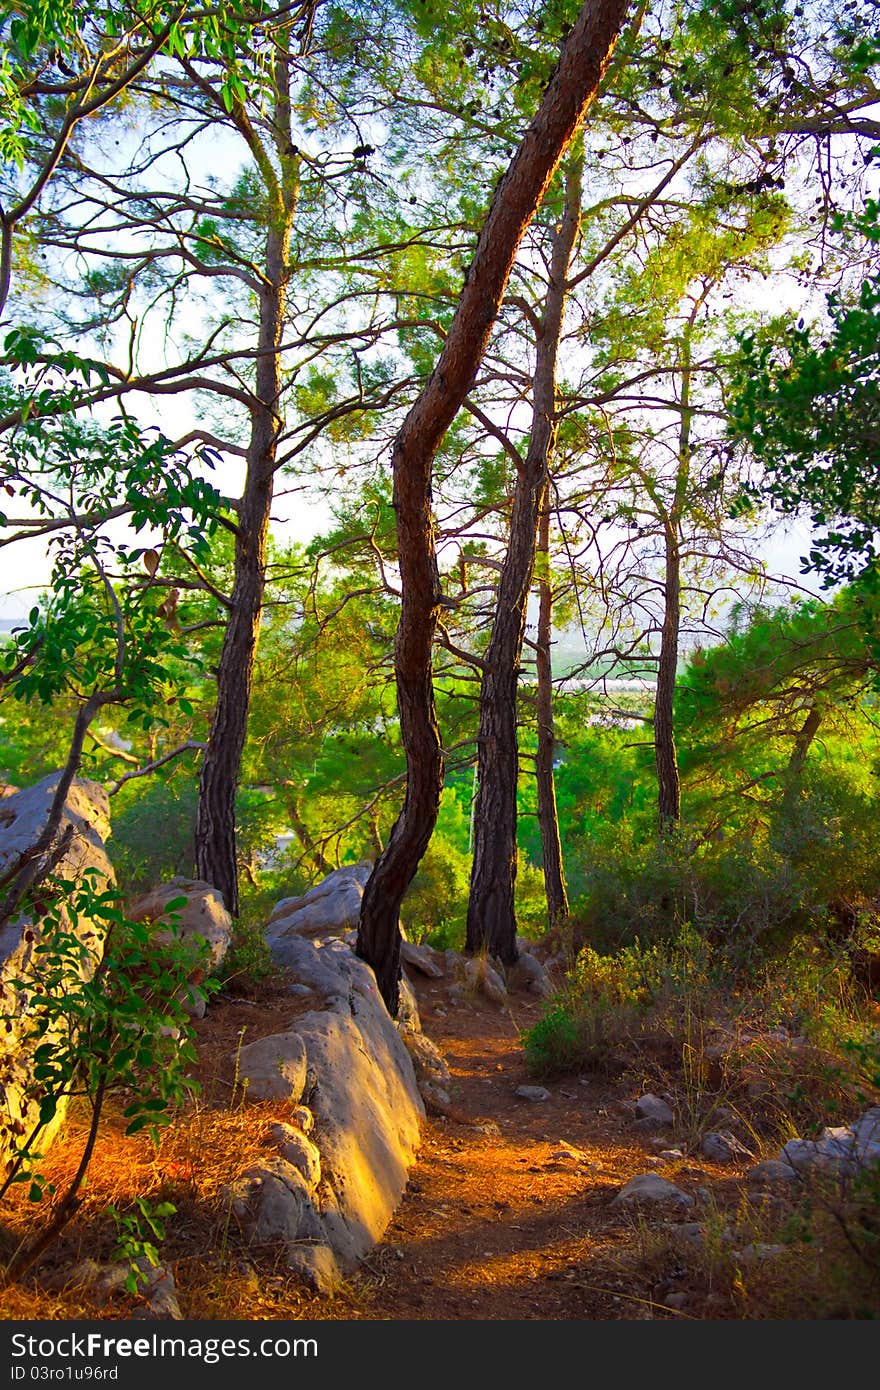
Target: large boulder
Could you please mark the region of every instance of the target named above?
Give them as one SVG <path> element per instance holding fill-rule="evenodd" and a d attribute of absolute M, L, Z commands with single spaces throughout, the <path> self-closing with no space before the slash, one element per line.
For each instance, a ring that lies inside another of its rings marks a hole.
<path fill-rule="evenodd" d="M 41 921 L 21 914 L 0 930 L 0 1173 L 7 1171 L 17 1141 L 34 1129 L 39 1113 L 37 1101 L 31 1098 L 32 1050 L 40 1043 L 53 1042 L 52 1033 L 36 1035 L 30 1027 L 31 985 L 39 987 L 40 955 L 34 951 L 46 931 Z M 59 826 L 58 843 L 65 843 L 64 851 L 53 867 L 53 876 L 79 883 L 87 871 L 95 870 L 95 887 L 103 890 L 115 882 L 104 842 L 110 831 L 109 804 L 104 788 L 93 782 L 75 779 L 67 794 Z M 57 772 L 30 787 L 0 799 L 0 873 L 12 871 L 36 844 L 45 828 L 61 775 Z M 83 980 L 90 978 L 100 954 L 104 930 L 84 915 L 73 920 L 62 907 L 61 918 L 63 930 L 73 933 L 82 948 L 77 972 Z M 64 1119 L 65 1107 L 61 1103 L 51 1123 L 40 1132 L 37 1150 L 44 1153 Z"/>
<path fill-rule="evenodd" d="M 270 943 L 292 936 L 341 936 L 357 926 L 364 887 L 372 871 L 372 866 L 367 860 L 356 864 L 345 865 L 332 873 L 301 897 L 282 899 L 273 910 L 266 934 Z"/>
<path fill-rule="evenodd" d="M 232 1186 L 233 1208 L 246 1236 L 260 1242 L 274 1236 L 301 1251 L 303 1240 L 328 1248 L 341 1271 L 351 1270 L 382 1236 L 402 1196 L 418 1147 L 425 1110 L 409 1053 L 380 996 L 372 970 L 341 939 L 309 940 L 295 931 L 273 932 L 271 922 L 267 933 L 274 960 L 294 974 L 296 985 L 308 987 L 323 997 L 315 1009 L 292 1018 L 289 1030 L 241 1049 L 237 1058 L 240 1074 L 252 1075 L 251 1049 L 269 1057 L 272 1077 L 278 1073 L 278 1058 L 290 1056 L 294 1038 L 303 1052 L 307 1109 L 295 1106 L 297 1087 L 287 1096 L 293 1103 L 271 1135 L 281 1155 L 244 1175 Z M 314 1117 L 308 1141 L 296 1135 L 290 1121 L 300 1112 Z M 289 1182 L 288 1167 L 298 1174 Z M 286 920 L 276 912 L 273 922 Z"/>
<path fill-rule="evenodd" d="M 211 969 L 222 965 L 231 943 L 233 930 L 232 919 L 218 890 L 204 881 L 175 877 L 136 899 L 127 909 L 129 919 L 136 922 L 149 921 L 156 926 L 154 939 L 159 943 L 182 939 L 201 938 L 207 944 L 207 963 Z M 169 913 L 168 904 L 181 898 L 185 902 Z"/>
<path fill-rule="evenodd" d="M 154 928 L 152 939 L 158 947 L 176 941 L 204 943 L 204 953 L 200 969 L 191 977 L 189 991 L 180 1000 L 187 1012 L 198 1018 L 203 1017 L 206 1010 L 206 997 L 198 987 L 204 971 L 216 970 L 223 963 L 232 941 L 233 922 L 220 893 L 207 882 L 180 877 L 174 877 L 135 900 L 127 909 L 127 915 L 134 922 L 150 922 Z M 169 911 L 169 905 L 176 900 L 180 905 Z"/>

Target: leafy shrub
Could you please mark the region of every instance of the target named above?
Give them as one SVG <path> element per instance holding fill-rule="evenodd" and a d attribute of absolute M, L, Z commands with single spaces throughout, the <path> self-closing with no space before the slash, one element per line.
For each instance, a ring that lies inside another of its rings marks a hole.
<path fill-rule="evenodd" d="M 691 928 L 685 928 L 676 942 L 644 946 L 638 940 L 613 955 L 603 955 L 588 946 L 582 949 L 564 990 L 551 1004 L 541 1021 L 523 1036 L 527 1063 L 532 1072 L 546 1074 L 580 1067 L 601 1069 L 619 1062 L 635 1042 L 648 1036 L 679 1045 L 693 1015 L 704 1012 L 716 986 L 708 946 Z"/>
<path fill-rule="evenodd" d="M 191 777 L 178 775 L 166 781 L 151 779 L 128 784 L 113 800 L 113 863 L 120 882 L 124 882 L 131 893 L 143 891 L 174 876 L 191 876 L 195 859 L 195 830 L 197 789 Z"/>
<path fill-rule="evenodd" d="M 201 980 L 207 946 L 197 935 L 157 941 L 152 923 L 129 921 L 121 910 L 118 891 L 101 887 L 97 870 L 85 870 L 81 883 L 46 876 L 23 905 L 40 924 L 39 932 L 32 931 L 33 945 L 17 976 L 8 981 L 0 1022 L 8 1033 L 18 1029 L 19 1047 L 30 1059 L 25 1097 L 37 1113 L 29 1131 L 20 1123 L 12 1126 L 10 1161 L 0 1191 L 1 1199 L 13 1184 L 27 1183 L 31 1200 L 38 1202 L 51 1191 L 42 1175 L 41 1138 L 69 1099 L 84 1096 L 92 1114 L 79 1164 L 42 1233 L 13 1256 L 6 1272 L 25 1273 L 72 1216 L 91 1158 L 106 1098 L 115 1093 L 125 1096 L 126 1135 L 144 1130 L 153 1137 L 197 1086 L 187 1069 L 197 1061 L 185 1003 L 193 997 L 192 979 L 200 978 L 199 992 L 212 991 L 214 982 Z M 76 931 L 80 921 L 91 923 L 95 930 L 80 938 Z M 175 909 L 184 904 L 181 898 L 167 904 L 173 933 Z"/>

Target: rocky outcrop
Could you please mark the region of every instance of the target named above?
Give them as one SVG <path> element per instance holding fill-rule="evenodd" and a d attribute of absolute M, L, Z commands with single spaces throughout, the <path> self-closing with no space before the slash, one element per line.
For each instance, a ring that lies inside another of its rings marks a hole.
<path fill-rule="evenodd" d="M 779 1161 L 786 1164 L 799 1176 L 814 1172 L 831 1175 L 840 1178 L 853 1178 L 867 1168 L 880 1165 L 880 1105 L 867 1110 L 851 1125 L 826 1127 L 818 1140 L 792 1139 L 785 1144 L 778 1156 Z"/>
<path fill-rule="evenodd" d="M 372 869 L 370 862 L 361 862 L 353 865 L 345 865 L 333 872 L 302 896 L 280 900 L 271 914 L 267 934 L 270 945 L 292 936 L 317 937 L 342 936 L 358 923 L 363 890 Z"/>
<path fill-rule="evenodd" d="M 351 1271 L 382 1235 L 401 1198 L 418 1146 L 425 1109 L 408 1047 L 420 1028 L 414 998 L 398 1024 L 390 1017 L 378 991 L 373 973 L 344 939 L 356 918 L 368 866 L 354 865 L 332 875 L 303 898 L 284 900 L 272 914 L 266 934 L 274 961 L 289 972 L 292 996 L 314 995 L 315 1008 L 292 1017 L 289 1030 L 243 1047 L 229 1063 L 248 1084 L 247 1096 L 274 1095 L 288 1103 L 268 1132 L 274 1155 L 243 1172 L 227 1190 L 231 1209 L 245 1237 L 255 1244 L 282 1242 L 287 1248 L 289 1266 L 314 1288 L 327 1291 L 343 1272 Z M 426 1078 L 442 1078 L 442 1066 L 430 1065 L 428 1044 L 421 1059 Z"/>
<path fill-rule="evenodd" d="M 46 930 L 42 921 L 20 915 L 0 930 L 0 1172 L 6 1171 L 16 1143 L 32 1131 L 40 1113 L 31 1082 L 32 1053 L 37 1044 L 52 1043 L 52 1033 L 36 1035 L 29 1026 L 32 985 L 39 985 L 40 955 L 34 953 Z M 54 877 L 79 883 L 88 870 L 94 870 L 98 889 L 114 884 L 114 877 L 104 844 L 110 830 L 108 798 L 102 787 L 92 782 L 76 779 L 70 787 L 60 821 L 58 841 L 66 846 L 53 868 Z M 53 774 L 33 786 L 0 799 L 0 873 L 13 869 L 37 842 L 46 825 L 60 774 Z M 61 905 L 61 927 L 74 935 L 82 947 L 77 969 L 82 980 L 90 977 L 101 952 L 102 930 L 84 915 L 73 920 Z M 38 1150 L 44 1152 L 54 1137 L 64 1117 L 63 1103 L 39 1136 Z"/>

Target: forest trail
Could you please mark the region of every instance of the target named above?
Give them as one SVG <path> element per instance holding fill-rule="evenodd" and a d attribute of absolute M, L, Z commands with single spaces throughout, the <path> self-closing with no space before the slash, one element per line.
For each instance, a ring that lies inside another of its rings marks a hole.
<path fill-rule="evenodd" d="M 696 1153 L 660 1157 L 676 1143 L 671 1130 L 644 1130 L 636 1124 L 634 1101 L 645 1089 L 662 1090 L 653 1058 L 653 1077 L 636 1069 L 546 1080 L 547 1100 L 518 1098 L 517 1086 L 537 1084 L 526 1068 L 521 1035 L 541 1018 L 546 1005 L 533 995 L 514 993 L 500 1007 L 479 994 L 450 993 L 449 980 L 414 980 L 424 1033 L 442 1050 L 450 1070 L 451 1115 L 428 1115 L 406 1191 L 382 1240 L 332 1295 L 312 1293 L 286 1268 L 282 1251 L 254 1253 L 216 1218 L 223 1184 L 262 1150 L 262 1137 L 278 1103 L 230 1101 L 227 1067 L 244 1032 L 264 1034 L 290 1026 L 291 1008 L 308 1010 L 308 999 L 292 1004 L 286 989 L 260 999 L 218 998 L 197 1026 L 199 1062 L 206 1096 L 187 1124 L 168 1128 L 157 1151 L 142 1135 L 123 1139 L 124 1119 L 114 1114 L 96 1146 L 85 1201 L 35 1282 L 3 1290 L 3 1318 L 126 1318 L 137 1300 L 125 1295 L 97 1305 L 74 1273 L 82 1261 L 111 1259 L 114 1238 L 106 1203 L 128 1206 L 137 1191 L 175 1203 L 162 1253 L 173 1275 L 184 1318 L 344 1320 L 594 1320 L 760 1317 L 770 1271 L 751 1270 L 748 1297 L 734 1267 L 718 1256 L 717 1232 L 736 1228 L 743 1210 L 747 1165 L 717 1164 Z M 690 1208 L 634 1210 L 612 1205 L 623 1184 L 650 1171 L 670 1180 L 694 1200 Z M 79 1157 L 87 1119 L 80 1115 L 52 1151 L 47 1175 L 61 1186 Z M 700 1222 L 706 1238 L 698 1245 L 687 1235 Z M 23 1192 L 17 1204 L 26 1223 L 31 1217 Z M 767 1239 L 752 1223 L 748 1239 Z"/>
<path fill-rule="evenodd" d="M 452 1005 L 442 981 L 418 981 L 417 990 L 424 1031 L 442 1049 L 450 1068 L 455 1116 L 428 1117 L 422 1147 L 405 1194 L 382 1243 L 368 1257 L 353 1284 L 354 1305 L 344 1316 L 407 1319 L 628 1319 L 732 1316 L 708 1287 L 691 1285 L 687 1264 L 660 1244 L 653 1256 L 648 1248 L 657 1213 L 643 1221 L 610 1203 L 622 1185 L 637 1174 L 656 1170 L 691 1194 L 706 1189 L 690 1213 L 662 1215 L 675 1223 L 736 1206 L 743 1186 L 738 1170 L 691 1158 L 658 1162 L 657 1148 L 673 1147 L 671 1135 L 660 1141 L 633 1128 L 632 1102 L 638 1093 L 614 1078 L 570 1077 L 547 1083 L 550 1100 L 532 1101 L 516 1097 L 517 1086 L 536 1083 L 526 1071 L 520 1034 L 540 1018 L 544 1005 L 528 996 L 513 995 L 503 1009 L 479 997 Z M 669 1293 L 682 1295 L 683 1310 L 664 1303 Z"/>

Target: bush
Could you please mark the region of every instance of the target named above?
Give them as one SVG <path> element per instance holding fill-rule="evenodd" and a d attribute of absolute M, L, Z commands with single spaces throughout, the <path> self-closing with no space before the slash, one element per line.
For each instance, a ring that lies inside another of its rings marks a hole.
<path fill-rule="evenodd" d="M 671 1043 L 680 1047 L 695 1015 L 702 1015 L 718 988 L 706 943 L 690 928 L 684 928 L 677 942 L 644 946 L 638 940 L 613 955 L 604 955 L 587 946 L 581 950 L 563 993 L 553 1001 L 543 1019 L 523 1036 L 528 1067 L 538 1075 L 580 1068 L 602 1069 L 619 1064 L 638 1042 L 650 1037 L 666 1048 Z"/>

